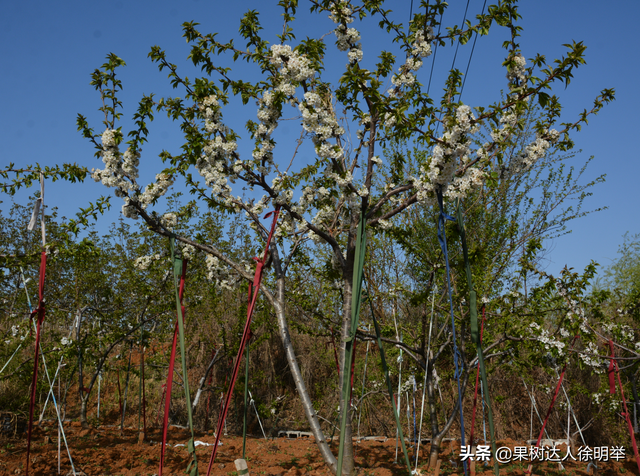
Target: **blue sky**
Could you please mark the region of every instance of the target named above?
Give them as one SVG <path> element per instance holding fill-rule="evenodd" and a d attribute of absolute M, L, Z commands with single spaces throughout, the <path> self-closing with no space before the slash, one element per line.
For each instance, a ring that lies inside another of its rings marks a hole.
<path fill-rule="evenodd" d="M 182 36 L 182 22 L 196 20 L 202 33 L 220 32 L 220 39 L 236 37 L 241 14 L 251 8 L 260 11 L 267 41 L 278 42 L 274 35 L 281 30 L 280 9 L 265 6 L 273 2 L 190 0 L 180 2 L 158 1 L 70 1 L 58 2 L 26 0 L 0 4 L 0 87 L 4 94 L 0 115 L 1 167 L 13 162 L 20 166 L 38 162 L 46 166 L 68 161 L 95 168 L 102 164 L 94 158 L 92 146 L 77 133 L 75 123 L 77 112 L 86 115 L 96 130 L 101 131 L 98 95 L 89 84 L 91 72 L 102 64 L 108 52 L 113 52 L 128 62 L 121 75 L 124 85 L 125 117 L 130 117 L 142 93 L 184 95 L 171 90 L 165 75 L 146 57 L 153 44 L 166 49 L 169 59 L 193 77 L 186 61 L 188 47 Z M 587 46 L 587 65 L 578 69 L 568 90 L 558 89 L 564 108 L 563 120 L 573 119 L 604 88 L 615 88 L 617 100 L 605 108 L 582 132 L 574 135 L 576 147 L 584 151 L 573 160 L 578 168 L 590 154 L 596 156 L 585 176 L 588 181 L 606 173 L 606 183 L 593 189 L 594 195 L 586 200 L 586 209 L 610 207 L 569 224 L 573 233 L 555 240 L 550 244 L 548 271 L 556 274 L 565 263 L 580 270 L 592 259 L 606 265 L 614 257 L 625 232 L 640 233 L 636 180 L 640 172 L 637 149 L 633 145 L 637 132 L 640 97 L 635 80 L 640 74 L 636 51 L 635 22 L 640 14 L 640 2 L 629 0 L 607 4 L 590 0 L 530 0 L 521 2 L 523 34 L 520 44 L 526 58 L 542 52 L 550 60 L 564 53 L 563 43 L 583 40 Z M 496 100 L 505 84 L 500 43 L 507 38 L 504 31 L 492 37 L 478 39 L 463 97 L 470 106 L 486 105 Z M 108 190 L 90 180 L 81 186 L 63 183 L 47 184 L 47 203 L 69 216 Z M 176 152 L 181 144 L 176 125 L 161 117 L 152 127 L 151 144 L 145 147 L 143 158 L 155 156 L 163 148 Z M 333 23 L 317 16 L 310 20 L 304 0 L 296 24 L 298 38 L 329 33 Z M 438 53 L 431 92 L 442 90 L 442 80 L 451 64 L 451 46 Z M 373 61 L 382 44 L 378 33 L 366 29 L 362 31 L 365 67 L 367 60 Z M 409 20 L 410 0 L 388 2 L 396 21 Z M 453 0 L 444 24 L 460 24 L 466 2 Z M 105 227 L 119 215 L 120 202 L 114 197 L 114 209 L 101 221 Z M 470 47 L 460 49 L 456 66 L 464 70 L 469 57 Z M 469 15 L 479 13 L 483 0 L 470 0 Z M 327 66 L 329 71 L 347 63 L 344 54 Z M 427 62 L 418 79 L 425 83 L 431 64 Z M 142 177 L 151 177 L 159 168 L 142 168 Z M 15 200 L 25 204 L 26 194 L 19 194 Z M 230 121 L 236 119 L 232 112 L 225 112 Z M 11 200 L 4 196 L 3 209 Z"/>

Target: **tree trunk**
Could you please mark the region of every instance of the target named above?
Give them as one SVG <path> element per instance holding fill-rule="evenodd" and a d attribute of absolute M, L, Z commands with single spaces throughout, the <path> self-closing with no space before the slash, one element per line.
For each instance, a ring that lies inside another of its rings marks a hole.
<path fill-rule="evenodd" d="M 440 450 L 440 445 L 444 434 L 439 432 L 438 418 L 437 411 L 435 393 L 435 388 L 433 374 L 431 365 L 429 365 L 429 360 L 431 356 L 427 356 L 427 370 L 428 374 L 427 379 L 427 393 L 431 424 L 431 431 L 432 435 L 431 444 L 431 450 L 429 460 L 429 468 L 434 470 Z"/>
<path fill-rule="evenodd" d="M 192 409 L 195 411 L 197 405 L 198 405 L 201 394 L 205 386 L 207 378 L 212 370 L 215 363 L 220 360 L 225 353 L 219 350 L 213 355 L 213 356 L 204 374 L 199 383 L 198 389 L 192 404 Z"/>
<path fill-rule="evenodd" d="M 431 449 L 429 459 L 429 469 L 431 470 L 435 469 L 440 451 L 441 447 L 442 440 L 444 437 L 444 432 L 442 432 L 437 435 L 431 439 Z"/>
<path fill-rule="evenodd" d="M 91 394 L 83 392 L 81 394 L 81 402 L 80 419 L 83 430 L 89 428 L 89 425 L 87 419 L 87 412 L 89 396 Z"/>
<path fill-rule="evenodd" d="M 310 428 L 323 459 L 331 471 L 335 474 L 337 470 L 337 461 L 335 457 L 332 453 L 321 429 L 320 424 L 302 376 L 291 340 L 284 304 L 285 300 L 285 280 L 279 260 L 277 250 L 273 246 L 272 253 L 276 275 L 276 297 L 269 293 L 264 293 L 272 304 L 275 311 L 281 338 L 288 364 L 295 383 L 297 392 L 301 400 Z"/>
<path fill-rule="evenodd" d="M 429 410 L 430 414 L 431 428 L 432 435 L 436 435 L 439 433 L 437 409 L 436 405 L 435 388 L 433 375 L 431 366 L 427 363 L 429 374 L 427 378 L 427 394 Z"/>
<path fill-rule="evenodd" d="M 428 378 L 428 390 L 432 427 L 432 432 L 431 447 L 429 463 L 429 468 L 434 469 L 441 449 L 441 444 L 444 437 L 448 432 L 459 413 L 459 401 L 457 397 L 455 403 L 448 418 L 441 431 L 438 430 L 437 414 L 435 410 L 435 395 L 433 383 L 433 378 Z M 470 367 L 466 364 L 462 378 L 461 387 L 461 392 L 464 397 L 468 381 Z"/>

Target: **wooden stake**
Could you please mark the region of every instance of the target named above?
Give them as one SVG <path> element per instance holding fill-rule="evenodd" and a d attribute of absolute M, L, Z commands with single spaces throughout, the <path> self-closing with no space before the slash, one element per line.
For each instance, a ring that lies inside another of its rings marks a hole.
<path fill-rule="evenodd" d="M 441 461 L 439 458 L 436 463 L 435 469 L 434 476 L 439 476 L 440 472 Z"/>
<path fill-rule="evenodd" d="M 469 463 L 470 472 L 470 476 L 476 476 L 476 463 L 475 459 L 470 459 L 470 465 Z M 471 453 L 474 454 L 476 453 L 476 447 L 474 444 L 472 447 Z"/>

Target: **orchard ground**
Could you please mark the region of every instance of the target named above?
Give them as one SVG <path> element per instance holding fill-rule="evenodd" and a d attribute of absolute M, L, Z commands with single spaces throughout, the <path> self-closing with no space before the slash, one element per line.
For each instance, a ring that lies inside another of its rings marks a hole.
<path fill-rule="evenodd" d="M 148 430 L 146 439 L 141 441 L 137 428 L 126 427 L 123 434 L 116 425 L 104 425 L 84 430 L 78 422 L 69 422 L 65 428 L 77 472 L 88 476 L 109 475 L 157 475 L 160 450 L 161 429 L 157 428 Z M 246 457 L 251 475 L 331 475 L 320 456 L 313 438 L 265 438 L 249 437 L 247 441 Z M 407 474 L 402 464 L 402 454 L 397 455 L 399 464 L 395 463 L 396 445 L 395 438 L 381 438 L 374 440 L 359 441 L 356 445 L 356 463 L 359 475 L 386 476 Z M 34 429 L 31 456 L 30 474 L 34 476 L 57 475 L 57 431 L 54 422 L 49 421 Z M 188 441 L 188 430 L 173 426 L 169 430 L 164 475 L 184 475 L 189 459 L 185 446 L 174 446 Z M 24 474 L 26 451 L 26 437 L 0 440 L 0 475 Z M 213 465 L 212 475 L 237 475 L 233 461 L 242 456 L 242 437 L 229 435 L 222 438 L 223 444 Z M 557 463 L 545 462 L 534 465 L 534 475 L 584 475 L 593 474 L 585 462 L 564 462 L 564 472 Z M 446 441 L 442 452 L 440 475 L 464 475 L 459 459 L 460 441 Z M 632 458 L 628 455 L 625 461 L 599 463 L 598 476 L 609 476 L 623 474 L 636 474 L 637 468 Z M 521 476 L 526 468 L 521 462 L 500 465 L 500 476 Z M 205 474 L 211 452 L 211 446 L 197 446 L 200 474 Z M 419 470 L 422 475 L 435 474 L 427 469 L 426 456 L 430 448 L 428 444 L 420 448 Z M 63 444 L 61 450 L 61 475 L 73 474 Z M 196 432 L 196 440 L 213 444 L 212 432 Z M 493 475 L 493 469 L 478 462 L 476 472 L 478 476 Z M 498 446 L 514 447 L 524 443 L 509 439 L 498 442 Z M 560 453 L 566 455 L 566 445 L 560 445 Z M 409 447 L 410 457 L 414 457 L 413 449 Z M 331 444 L 337 447 L 337 437 Z"/>

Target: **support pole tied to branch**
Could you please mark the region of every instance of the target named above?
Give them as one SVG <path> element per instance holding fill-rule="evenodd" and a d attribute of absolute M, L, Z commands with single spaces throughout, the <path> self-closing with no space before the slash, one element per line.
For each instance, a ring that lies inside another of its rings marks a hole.
<path fill-rule="evenodd" d="M 266 243 L 262 259 L 253 258 L 257 261 L 256 269 L 253 281 L 249 286 L 249 303 L 245 325 L 228 390 L 226 394 L 223 409 L 217 425 L 216 436 L 206 475 L 209 476 L 216 456 L 219 442 L 229 408 L 230 403 L 243 355 L 248 342 L 251 336 L 251 330 L 250 328 L 253 314 L 258 296 L 264 267 L 267 261 L 270 243 L 275 231 L 280 210 L 278 205 L 275 210 L 266 214 L 264 218 L 270 218 L 273 214 L 273 219 Z"/>

